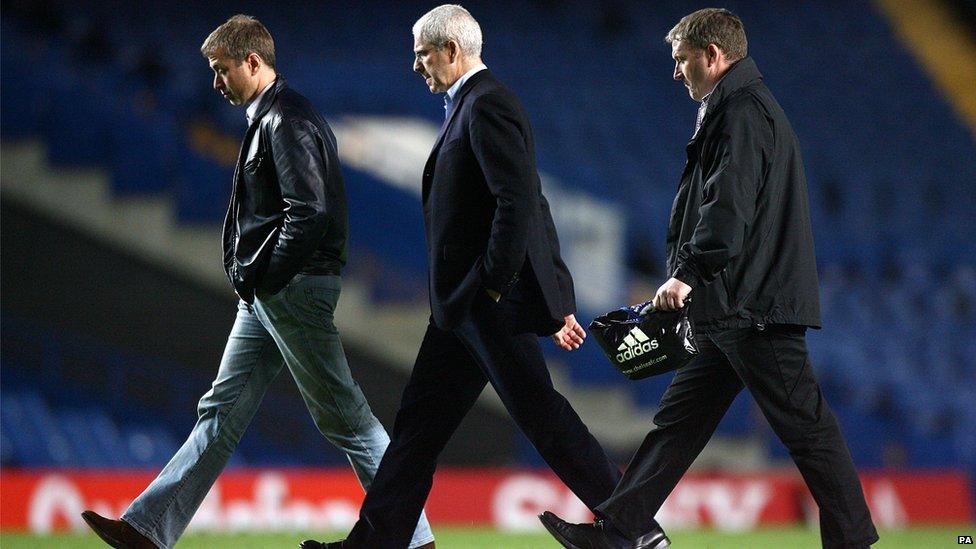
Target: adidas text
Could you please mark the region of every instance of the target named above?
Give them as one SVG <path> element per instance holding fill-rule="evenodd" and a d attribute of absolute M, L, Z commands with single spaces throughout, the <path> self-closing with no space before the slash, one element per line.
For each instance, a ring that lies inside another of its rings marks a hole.
<path fill-rule="evenodd" d="M 659 345 L 656 339 L 650 339 L 639 327 L 634 327 L 628 334 L 617 350 L 620 351 L 615 358 L 618 363 L 622 363 L 651 351 L 657 349 Z"/>

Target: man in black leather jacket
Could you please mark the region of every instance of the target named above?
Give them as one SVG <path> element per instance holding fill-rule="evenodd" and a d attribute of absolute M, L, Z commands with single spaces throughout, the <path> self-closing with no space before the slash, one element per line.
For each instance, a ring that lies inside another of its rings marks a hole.
<path fill-rule="evenodd" d="M 224 268 L 239 297 L 252 304 L 256 293 L 277 294 L 298 274 L 317 275 L 339 275 L 346 261 L 347 216 L 344 188 L 335 139 L 327 123 L 306 98 L 289 88 L 283 77 L 275 74 L 273 67 L 265 66 L 270 83 L 257 79 L 254 85 L 259 87 L 246 110 L 249 126 L 245 135 L 235 171 L 233 190 L 223 229 Z M 237 101 L 230 81 L 223 82 L 220 72 L 226 68 L 219 58 L 210 58 L 216 74 L 215 87 L 231 101 Z"/>
<path fill-rule="evenodd" d="M 188 439 L 154 481 L 129 507 L 120 520 L 110 520 L 87 510 L 82 516 L 101 538 L 115 547 L 145 548 L 170 547 L 175 544 L 227 462 L 258 407 L 267 388 L 286 364 L 320 432 L 347 455 L 364 489 L 369 487 L 390 438 L 371 410 L 358 384 L 352 378 L 333 319 L 341 284 L 340 274 L 346 260 L 347 216 L 343 183 L 334 136 L 324 118 L 275 71 L 274 42 L 266 27 L 251 17 L 237 14 L 215 30 L 200 47 L 214 73 L 213 87 L 234 105 L 246 107 L 248 127 L 241 148 L 223 233 L 224 266 L 241 303 L 213 387 L 200 399 L 197 422 Z M 409 547 L 433 547 L 433 536 L 423 514 Z"/>

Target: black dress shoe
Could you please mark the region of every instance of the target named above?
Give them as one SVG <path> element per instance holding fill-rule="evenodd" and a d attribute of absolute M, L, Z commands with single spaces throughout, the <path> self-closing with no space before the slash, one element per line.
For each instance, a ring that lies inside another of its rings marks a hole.
<path fill-rule="evenodd" d="M 635 544 L 634 549 L 665 549 L 671 545 L 669 539 L 661 528 L 659 526 L 650 532 L 639 537 Z"/>
<path fill-rule="evenodd" d="M 299 547 L 301 549 L 342 549 L 342 541 L 332 542 L 321 542 L 309 539 L 302 542 Z"/>
<path fill-rule="evenodd" d="M 593 523 L 583 524 L 574 524 L 566 522 L 554 514 L 548 511 L 539 516 L 541 522 L 554 538 L 568 549 L 663 549 L 670 546 L 670 541 L 659 527 L 642 536 L 635 542 L 627 538 L 621 533 L 602 520 L 598 520 Z"/>
<path fill-rule="evenodd" d="M 597 521 L 593 523 L 579 524 L 568 523 L 551 512 L 545 511 L 539 518 L 543 525 L 556 540 L 568 549 L 633 549 L 634 543 L 612 529 L 606 528 L 604 521 Z"/>
<path fill-rule="evenodd" d="M 114 548 L 121 549 L 158 549 L 157 545 L 124 521 L 105 518 L 90 510 L 86 510 L 81 515 L 90 528 L 104 541 Z"/>

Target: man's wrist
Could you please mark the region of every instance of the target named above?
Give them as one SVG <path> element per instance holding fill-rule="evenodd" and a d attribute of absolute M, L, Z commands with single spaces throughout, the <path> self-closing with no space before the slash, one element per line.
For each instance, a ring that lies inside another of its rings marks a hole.
<path fill-rule="evenodd" d="M 702 281 L 689 269 L 683 265 L 679 265 L 672 274 L 671 277 L 685 284 L 693 289 L 701 284 Z"/>

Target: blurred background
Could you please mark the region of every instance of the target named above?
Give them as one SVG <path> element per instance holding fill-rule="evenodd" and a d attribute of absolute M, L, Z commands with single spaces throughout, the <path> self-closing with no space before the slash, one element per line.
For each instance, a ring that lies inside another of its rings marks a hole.
<path fill-rule="evenodd" d="M 0 460 L 5 476 L 3 529 L 78 528 L 76 506 L 99 500 L 115 512 L 125 503 L 99 483 L 125 487 L 130 500 L 171 456 L 195 422 L 195 402 L 209 387 L 235 314 L 235 297 L 221 270 L 219 234 L 245 118 L 211 88 L 212 75 L 198 48 L 210 31 L 236 12 L 255 15 L 275 36 L 278 70 L 328 118 L 337 134 L 349 201 L 351 248 L 337 320 L 353 368 L 378 416 L 389 429 L 428 317 L 420 194 L 420 173 L 443 117 L 443 105 L 413 72 L 411 26 L 434 2 L 179 2 L 8 0 L 2 5 L 0 58 L 2 202 L 0 241 Z M 976 474 L 976 250 L 976 1 L 883 1 L 722 2 L 744 20 L 751 53 L 795 127 L 805 158 L 821 279 L 824 328 L 807 336 L 814 367 L 862 471 L 875 517 L 886 526 L 972 520 L 972 479 Z M 663 236 L 698 106 L 672 78 L 670 47 L 662 38 L 680 17 L 713 2 L 498 0 L 464 2 L 484 29 L 484 61 L 524 102 L 535 130 L 539 165 L 567 261 L 576 279 L 581 322 L 621 305 L 644 301 L 665 280 Z M 698 500 L 673 498 L 662 512 L 674 525 L 738 528 L 801 521 L 812 512 L 789 457 L 745 392 L 735 402 L 683 488 Z M 518 509 L 551 508 L 564 495 L 489 389 L 446 449 L 432 499 L 445 498 L 431 520 L 535 528 Z M 634 383 L 623 381 L 592 342 L 571 355 L 548 349 L 553 378 L 609 452 L 624 465 L 645 435 L 669 375 Z M 295 496 L 295 471 L 346 472 L 346 460 L 316 432 L 290 377 L 281 375 L 231 461 L 243 494 L 276 473 Z M 464 471 L 480 471 L 496 491 L 523 479 L 517 509 L 491 507 L 464 515 L 448 501 L 448 487 L 478 480 Z M 707 508 L 714 480 L 727 488 L 731 510 L 762 499 L 751 519 Z M 37 515 L 40 490 L 77 493 L 77 501 L 51 500 L 49 515 Z M 342 527 L 356 511 L 352 505 L 328 520 Z M 748 500 L 757 481 L 771 497 Z"/>

